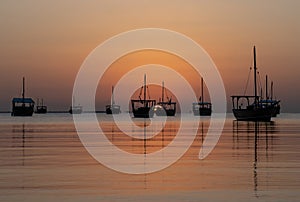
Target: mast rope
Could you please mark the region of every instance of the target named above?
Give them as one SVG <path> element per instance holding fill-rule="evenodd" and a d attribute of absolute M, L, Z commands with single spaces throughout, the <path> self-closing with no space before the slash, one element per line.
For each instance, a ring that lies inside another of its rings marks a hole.
<path fill-rule="evenodd" d="M 260 77 L 260 74 L 259 71 L 257 73 L 259 78 L 259 88 L 261 92 L 261 95 L 263 92 L 262 91 L 261 77 Z M 262 96 L 262 95 L 261 96 Z"/>
<path fill-rule="evenodd" d="M 164 87 L 164 89 L 166 96 L 166 97 L 169 103 L 170 100 L 166 89 Z"/>
<path fill-rule="evenodd" d="M 148 94 L 148 99 L 150 99 L 150 94 L 148 86 L 146 86 L 146 87 Z"/>
<path fill-rule="evenodd" d="M 140 100 L 142 100 L 141 97 L 143 89 L 143 85 L 140 90 L 139 97 Z"/>
<path fill-rule="evenodd" d="M 252 69 L 252 67 L 250 67 L 247 80 L 244 92 L 244 95 L 246 95 L 247 90 L 250 78 L 250 74 Z"/>

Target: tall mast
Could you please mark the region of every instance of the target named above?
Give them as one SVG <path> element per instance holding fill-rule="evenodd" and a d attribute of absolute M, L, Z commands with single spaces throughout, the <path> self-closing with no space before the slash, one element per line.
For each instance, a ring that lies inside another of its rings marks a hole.
<path fill-rule="evenodd" d="M 266 100 L 268 100 L 269 99 L 268 94 L 268 76 L 266 74 Z"/>
<path fill-rule="evenodd" d="M 144 106 L 146 106 L 146 74 L 144 74 Z"/>
<path fill-rule="evenodd" d="M 22 89 L 23 87 L 22 92 L 22 97 L 24 100 L 25 96 L 25 77 L 23 77 L 23 82 Z"/>
<path fill-rule="evenodd" d="M 271 101 L 273 98 L 273 80 L 271 83 Z"/>
<path fill-rule="evenodd" d="M 162 83 L 162 102 L 164 102 L 164 80 Z"/>
<path fill-rule="evenodd" d="M 114 105 L 115 104 L 114 97 L 114 86 L 112 86 L 112 92 L 111 105 Z"/>
<path fill-rule="evenodd" d="M 254 93 L 255 95 L 254 104 L 257 105 L 257 77 L 256 79 L 257 74 L 256 59 L 256 50 L 255 45 L 253 49 L 254 59 Z"/>
<path fill-rule="evenodd" d="M 201 98 L 202 102 L 204 102 L 204 98 L 203 89 L 203 78 L 201 78 Z"/>

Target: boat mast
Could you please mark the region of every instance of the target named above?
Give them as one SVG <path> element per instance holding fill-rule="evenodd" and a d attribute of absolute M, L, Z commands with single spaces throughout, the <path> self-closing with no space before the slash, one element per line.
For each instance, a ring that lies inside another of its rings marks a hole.
<path fill-rule="evenodd" d="M 164 80 L 162 83 L 162 102 L 164 102 Z"/>
<path fill-rule="evenodd" d="M 22 97 L 24 101 L 25 95 L 25 77 L 23 77 L 23 81 L 22 90 Z"/>
<path fill-rule="evenodd" d="M 114 97 L 114 86 L 112 86 L 112 92 L 111 105 L 114 105 L 115 104 Z"/>
<path fill-rule="evenodd" d="M 257 104 L 257 77 L 256 79 L 257 74 L 256 59 L 256 50 L 255 45 L 253 49 L 254 59 L 254 92 L 255 96 L 254 103 L 256 107 Z"/>
<path fill-rule="evenodd" d="M 203 89 L 203 78 L 201 78 L 201 98 L 202 102 L 204 102 L 204 98 Z"/>
<path fill-rule="evenodd" d="M 144 74 L 144 107 L 146 107 L 146 74 Z"/>
<path fill-rule="evenodd" d="M 271 101 L 273 98 L 273 80 L 271 83 Z"/>
<path fill-rule="evenodd" d="M 266 74 L 266 100 L 268 100 L 269 99 L 268 94 L 268 76 Z"/>

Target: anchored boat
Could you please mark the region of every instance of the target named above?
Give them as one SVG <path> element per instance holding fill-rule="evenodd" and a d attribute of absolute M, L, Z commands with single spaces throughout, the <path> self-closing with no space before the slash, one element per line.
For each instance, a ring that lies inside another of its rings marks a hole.
<path fill-rule="evenodd" d="M 273 108 L 272 117 L 276 117 L 279 113 L 280 115 L 280 100 L 274 99 L 273 98 L 273 82 L 271 82 L 271 96 L 269 96 L 268 91 L 268 77 L 266 74 L 266 93 L 265 98 L 264 100 L 260 100 L 260 104 L 264 105 L 264 106 L 269 108 Z"/>
<path fill-rule="evenodd" d="M 81 114 L 83 110 L 82 108 L 83 107 L 79 105 L 75 105 L 75 100 L 73 97 L 73 101 L 74 105 L 71 105 L 69 111 L 70 114 Z"/>
<path fill-rule="evenodd" d="M 12 110 L 11 115 L 14 116 L 32 116 L 32 115 L 34 111 L 34 104 L 35 104 L 32 98 L 25 98 L 25 79 L 23 76 L 22 94 L 22 98 L 13 98 L 12 101 Z"/>
<path fill-rule="evenodd" d="M 268 107 L 261 102 L 260 96 L 257 95 L 257 79 L 256 54 L 256 50 L 255 45 L 253 49 L 254 63 L 254 95 L 235 95 L 231 96 L 233 105 L 233 109 L 232 110 L 235 117 L 238 121 L 270 121 L 273 113 L 274 113 L 274 107 Z M 242 104 L 245 103 L 242 101 L 246 101 L 246 105 Z"/>
<path fill-rule="evenodd" d="M 47 112 L 47 106 L 44 105 L 43 100 L 44 99 L 41 99 L 41 103 L 40 104 L 39 99 L 37 99 L 37 104 L 35 113 L 40 114 L 46 114 Z"/>
<path fill-rule="evenodd" d="M 193 112 L 195 116 L 211 116 L 212 110 L 212 104 L 209 102 L 205 102 L 204 99 L 203 86 L 204 88 L 203 79 L 202 77 L 201 80 L 201 98 L 200 96 L 199 102 L 193 103 Z"/>
<path fill-rule="evenodd" d="M 156 103 L 156 100 L 150 99 L 150 95 L 148 100 L 147 97 L 147 90 L 148 88 L 146 84 L 146 75 L 144 75 L 144 84 L 140 91 L 139 99 L 131 99 L 132 111 L 135 118 L 152 118 L 154 114 L 154 113 L 153 109 Z M 143 100 L 141 97 L 143 91 Z"/>
<path fill-rule="evenodd" d="M 110 105 L 106 105 L 106 114 L 118 114 L 122 111 L 120 111 L 120 106 L 116 104 L 115 105 L 114 96 L 114 88 L 112 85 L 112 94 L 111 103 Z"/>
<path fill-rule="evenodd" d="M 164 96 L 166 92 L 165 90 L 164 83 L 163 81 L 162 84 L 162 94 L 161 101 L 157 103 L 154 110 L 156 115 L 159 116 L 175 116 L 176 110 L 176 102 L 172 102 L 172 98 L 169 98 L 167 95 L 167 101 L 164 100 Z"/>

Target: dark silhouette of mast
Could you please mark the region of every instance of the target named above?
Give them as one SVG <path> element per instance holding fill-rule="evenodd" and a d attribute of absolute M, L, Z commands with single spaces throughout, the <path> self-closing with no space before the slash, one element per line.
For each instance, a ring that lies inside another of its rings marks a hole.
<path fill-rule="evenodd" d="M 201 98 L 200 102 L 202 99 L 202 102 L 204 102 L 204 98 L 203 89 L 203 78 L 201 78 Z"/>
<path fill-rule="evenodd" d="M 115 104 L 114 97 L 114 86 L 112 86 L 112 92 L 111 105 L 114 105 Z"/>
<path fill-rule="evenodd" d="M 253 49 L 254 59 L 254 92 L 255 98 L 254 103 L 256 107 L 257 105 L 257 77 L 256 79 L 257 74 L 256 59 L 256 50 L 255 45 Z"/>
<path fill-rule="evenodd" d="M 146 107 L 146 74 L 144 74 L 144 107 Z"/>
<path fill-rule="evenodd" d="M 22 87 L 23 85 L 22 93 L 22 97 L 24 101 L 25 95 L 25 77 L 23 77 L 23 84 Z"/>
<path fill-rule="evenodd" d="M 269 99 L 268 94 L 268 76 L 266 74 L 266 100 L 268 100 Z"/>
<path fill-rule="evenodd" d="M 273 98 L 273 80 L 271 83 L 271 101 Z"/>
<path fill-rule="evenodd" d="M 164 102 L 164 80 L 162 83 L 162 102 Z"/>

